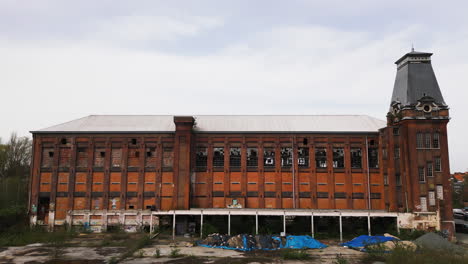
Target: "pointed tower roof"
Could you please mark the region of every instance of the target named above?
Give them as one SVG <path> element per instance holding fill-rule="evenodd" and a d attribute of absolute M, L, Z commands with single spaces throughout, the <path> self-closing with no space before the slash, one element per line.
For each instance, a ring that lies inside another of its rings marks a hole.
<path fill-rule="evenodd" d="M 446 106 L 431 64 L 431 59 L 432 53 L 413 51 L 406 54 L 394 63 L 397 65 L 397 72 L 393 92 L 391 104 L 395 102 L 400 102 L 402 106 L 415 106 L 423 97 L 427 100 L 432 98 L 435 103 L 441 106 Z"/>

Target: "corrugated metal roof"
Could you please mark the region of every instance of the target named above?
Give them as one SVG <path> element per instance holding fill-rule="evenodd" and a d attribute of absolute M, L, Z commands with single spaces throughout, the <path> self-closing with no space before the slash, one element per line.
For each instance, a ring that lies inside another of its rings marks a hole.
<path fill-rule="evenodd" d="M 258 132 L 376 132 L 381 128 L 386 127 L 386 122 L 366 115 L 199 115 L 195 116 L 196 124 L 194 130 L 200 132 L 245 132 L 249 133 Z M 93 132 L 122 132 L 126 133 L 133 132 L 175 132 L 175 127 L 172 115 L 92 115 L 65 123 L 31 132 L 35 133 L 62 132 L 88 133 Z"/>

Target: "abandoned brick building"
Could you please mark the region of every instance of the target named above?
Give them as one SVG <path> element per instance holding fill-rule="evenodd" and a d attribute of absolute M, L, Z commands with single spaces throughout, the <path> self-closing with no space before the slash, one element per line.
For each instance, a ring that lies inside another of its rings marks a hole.
<path fill-rule="evenodd" d="M 88 222 L 91 226 L 102 227 L 117 223 L 128 225 L 147 224 L 157 220 L 152 217 L 166 214 L 174 217 L 174 226 L 176 215 L 242 214 L 249 215 L 309 215 L 352 216 L 391 216 L 397 218 L 399 227 L 432 228 L 453 231 L 450 187 L 448 180 L 450 175 L 446 127 L 449 120 L 448 107 L 443 98 L 431 65 L 431 53 L 411 51 L 396 61 L 397 71 L 390 108 L 385 121 L 364 115 L 230 116 L 167 116 L 155 115 L 121 116 L 110 115 L 90 116 L 32 132 L 34 140 L 30 188 L 30 210 L 32 224 L 56 225 Z"/>

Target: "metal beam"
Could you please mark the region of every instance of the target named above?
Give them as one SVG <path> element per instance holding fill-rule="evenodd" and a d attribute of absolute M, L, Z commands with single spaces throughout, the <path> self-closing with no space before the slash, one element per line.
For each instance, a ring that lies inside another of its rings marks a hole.
<path fill-rule="evenodd" d="M 367 221 L 368 219 L 367 223 L 368 221 L 368 235 L 371 236 L 371 222 L 370 213 L 367 218 L 368 218 Z"/>
<path fill-rule="evenodd" d="M 314 239 L 314 233 L 315 235 L 314 230 L 314 214 L 315 213 L 311 212 L 311 234 Z"/>
<path fill-rule="evenodd" d="M 256 235 L 258 235 L 258 210 L 255 216 L 256 226 Z"/>
<path fill-rule="evenodd" d="M 340 238 L 340 242 L 343 242 L 342 226 L 342 217 L 340 212 L 339 219 L 339 224 Z"/>
<path fill-rule="evenodd" d="M 231 215 L 229 210 L 228 219 L 228 235 L 231 235 Z"/>
<path fill-rule="evenodd" d="M 172 236 L 173 240 L 175 240 L 175 236 L 176 222 L 176 214 L 174 210 L 173 215 L 173 225 Z"/>
<path fill-rule="evenodd" d="M 283 218 L 283 230 L 285 237 L 286 235 L 286 221 L 285 216 L 286 218 L 286 214 L 284 211 Z"/>
<path fill-rule="evenodd" d="M 203 211 L 202 209 L 200 216 L 201 217 L 200 220 L 200 238 L 203 238 Z"/>

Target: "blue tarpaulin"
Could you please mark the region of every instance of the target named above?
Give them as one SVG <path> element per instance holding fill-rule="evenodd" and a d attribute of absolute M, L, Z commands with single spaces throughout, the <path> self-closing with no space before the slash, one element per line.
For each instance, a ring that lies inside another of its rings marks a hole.
<path fill-rule="evenodd" d="M 307 248 L 312 249 L 323 248 L 328 247 L 313 238 L 309 236 L 287 236 L 285 245 L 281 245 L 281 248 L 285 248 L 298 249 Z"/>
<path fill-rule="evenodd" d="M 355 238 L 350 241 L 340 244 L 342 246 L 346 246 L 352 248 L 360 248 L 369 245 L 383 243 L 389 241 L 397 240 L 399 239 L 393 237 L 379 236 L 374 236 L 362 235 L 360 236 Z"/>

